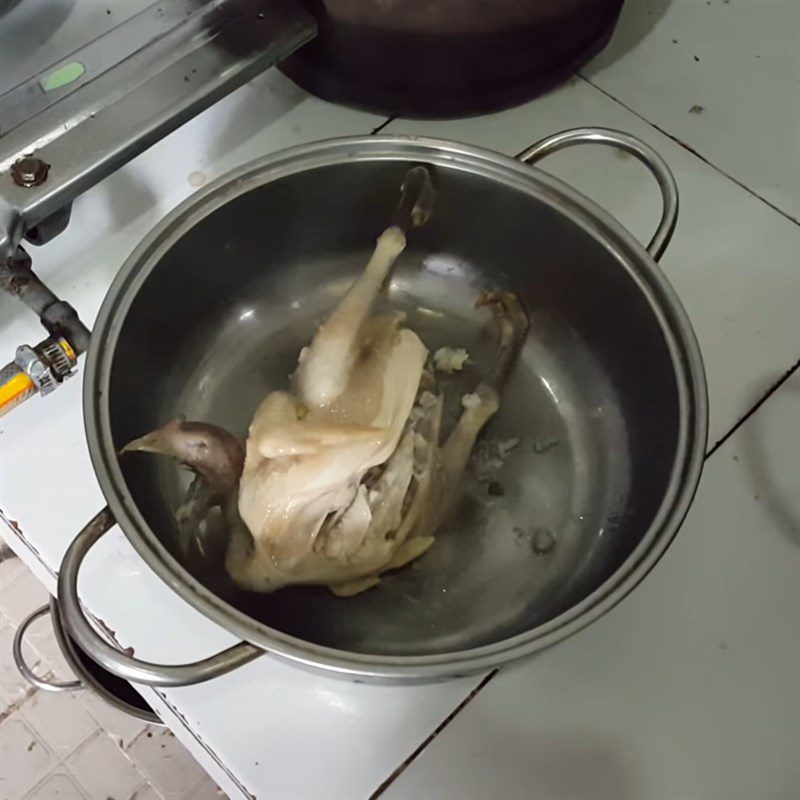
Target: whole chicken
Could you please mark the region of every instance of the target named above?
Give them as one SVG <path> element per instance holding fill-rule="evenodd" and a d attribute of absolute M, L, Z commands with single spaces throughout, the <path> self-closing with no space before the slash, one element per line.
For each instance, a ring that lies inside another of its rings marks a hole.
<path fill-rule="evenodd" d="M 382 233 L 364 270 L 300 354 L 291 391 L 271 391 L 255 411 L 244 447 L 233 435 L 213 425 L 177 419 L 125 446 L 124 451 L 147 451 L 173 456 L 196 474 L 177 516 L 183 534 L 190 538 L 212 508 L 221 509 L 228 531 L 226 568 L 233 581 L 243 589 L 268 592 L 293 584 L 327 585 L 338 596 L 354 595 L 379 583 L 381 573 L 402 567 L 423 554 L 433 544 L 435 531 L 449 509 L 478 434 L 499 407 L 501 386 L 527 332 L 528 320 L 514 294 L 482 292 L 476 305 L 490 308 L 499 328 L 499 352 L 492 374 L 463 400 L 463 413 L 444 443 L 440 444 L 443 401 L 428 363 L 428 350 L 416 334 L 403 326 L 404 314 L 372 315 L 373 308 L 391 268 L 406 245 L 406 231 L 427 221 L 434 193 L 427 169 L 418 166 L 407 174 L 395 222 Z"/>

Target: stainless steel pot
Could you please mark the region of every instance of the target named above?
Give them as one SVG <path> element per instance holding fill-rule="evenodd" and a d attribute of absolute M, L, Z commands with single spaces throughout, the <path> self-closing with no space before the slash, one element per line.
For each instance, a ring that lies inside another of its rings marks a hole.
<path fill-rule="evenodd" d="M 706 384 L 699 349 L 685 313 L 657 264 L 675 226 L 678 203 L 675 182 L 661 157 L 631 135 L 599 129 L 580 129 L 553 135 L 513 158 L 452 142 L 381 136 L 337 140 L 296 148 L 243 167 L 190 198 L 153 230 L 127 261 L 110 289 L 94 329 L 84 383 L 85 417 L 92 460 L 108 504 L 68 548 L 59 577 L 59 598 L 70 633 L 104 667 L 135 682 L 175 686 L 206 680 L 267 651 L 298 663 L 356 679 L 392 681 L 435 680 L 494 667 L 548 647 L 591 623 L 630 592 L 663 554 L 684 518 L 699 480 L 707 434 Z M 480 288 L 509 287 L 522 296 L 531 314 L 531 332 L 484 443 L 520 437 L 495 477 L 505 496 L 493 499 L 477 480 L 466 483 L 463 501 L 427 556 L 358 597 L 339 600 L 323 589 L 290 589 L 270 595 L 240 593 L 226 577 L 218 552 L 189 560 L 179 555 L 173 512 L 185 484 L 179 470 L 162 458 L 118 459 L 119 446 L 180 412 L 244 434 L 255 406 L 268 390 L 285 385 L 300 349 L 361 267 L 377 234 L 390 218 L 402 174 L 415 162 L 433 170 L 438 191 L 434 216 L 414 235 L 387 288 L 387 303 L 403 310 L 431 350 L 443 345 L 467 347 L 476 363 L 472 380 L 491 360 L 491 347 L 472 304 Z M 116 520 L 147 563 L 184 599 L 245 642 L 195 665 L 166 666 L 144 663 L 123 654 L 97 635 L 82 614 L 76 592 L 78 568 L 88 549 Z M 665 211 L 647 250 L 610 216 L 570 187 L 530 165 L 557 149 L 586 141 L 624 149 L 647 165 L 662 189 Z"/>

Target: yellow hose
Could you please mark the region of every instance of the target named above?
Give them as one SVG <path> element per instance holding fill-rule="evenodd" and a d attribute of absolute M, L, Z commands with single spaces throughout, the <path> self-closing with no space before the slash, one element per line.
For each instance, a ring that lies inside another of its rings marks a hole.
<path fill-rule="evenodd" d="M 37 392 L 36 387 L 31 378 L 23 372 L 19 371 L 3 381 L 0 385 L 0 417 Z"/>
<path fill-rule="evenodd" d="M 11 362 L 0 370 L 0 418 L 27 399 L 39 391 L 32 378 L 15 363 Z M 58 381 L 62 380 L 77 361 L 77 355 L 67 340 L 62 337 L 57 338 L 52 337 L 34 348 L 37 354 L 53 363 L 53 360 L 60 365 Z M 53 347 L 58 347 L 63 355 L 61 356 L 53 352 Z M 67 365 L 63 362 L 63 356 L 67 359 Z"/>

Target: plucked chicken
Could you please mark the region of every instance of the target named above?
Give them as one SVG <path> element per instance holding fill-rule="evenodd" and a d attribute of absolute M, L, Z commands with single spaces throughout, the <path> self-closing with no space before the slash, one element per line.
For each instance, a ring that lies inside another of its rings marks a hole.
<path fill-rule="evenodd" d="M 381 573 L 404 566 L 421 555 L 434 543 L 434 534 L 451 505 L 478 434 L 499 407 L 501 387 L 527 331 L 528 321 L 514 294 L 483 292 L 476 305 L 489 308 L 499 327 L 499 352 L 492 374 L 463 399 L 463 412 L 454 428 L 440 445 L 443 401 L 425 344 L 405 325 L 403 313 L 376 315 L 372 311 L 395 261 L 405 248 L 407 231 L 427 221 L 434 193 L 427 170 L 418 166 L 407 174 L 394 223 L 382 233 L 364 270 L 300 354 L 290 391 L 271 391 L 256 409 L 244 445 L 233 435 L 213 425 L 177 419 L 126 446 L 123 451 L 147 451 L 173 456 L 196 474 L 176 518 L 186 542 L 212 511 L 221 512 L 228 534 L 226 570 L 242 589 L 267 592 L 289 585 L 324 585 L 340 596 L 353 595 L 379 583 Z"/>

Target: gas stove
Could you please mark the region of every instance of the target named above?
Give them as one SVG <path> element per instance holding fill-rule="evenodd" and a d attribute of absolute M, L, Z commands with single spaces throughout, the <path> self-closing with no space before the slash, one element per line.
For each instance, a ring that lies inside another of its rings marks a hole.
<path fill-rule="evenodd" d="M 195 0 L 168 0 L 150 5 L 71 53 L 45 66 L 33 60 L 34 73 L 0 95 L 0 212 L 0 287 L 26 304 L 39 318 L 48 335 L 38 346 L 19 345 L 14 360 L 0 371 L 0 413 L 4 413 L 34 394 L 47 395 L 72 375 L 78 358 L 88 347 L 89 331 L 70 304 L 60 299 L 35 275 L 28 245 L 41 246 L 61 234 L 69 223 L 73 200 L 167 134 L 313 37 L 317 28 L 312 16 L 292 0 L 256 3 L 226 0 L 198 4 Z M 36 8 L 23 5 L 11 13 L 21 15 Z"/>

